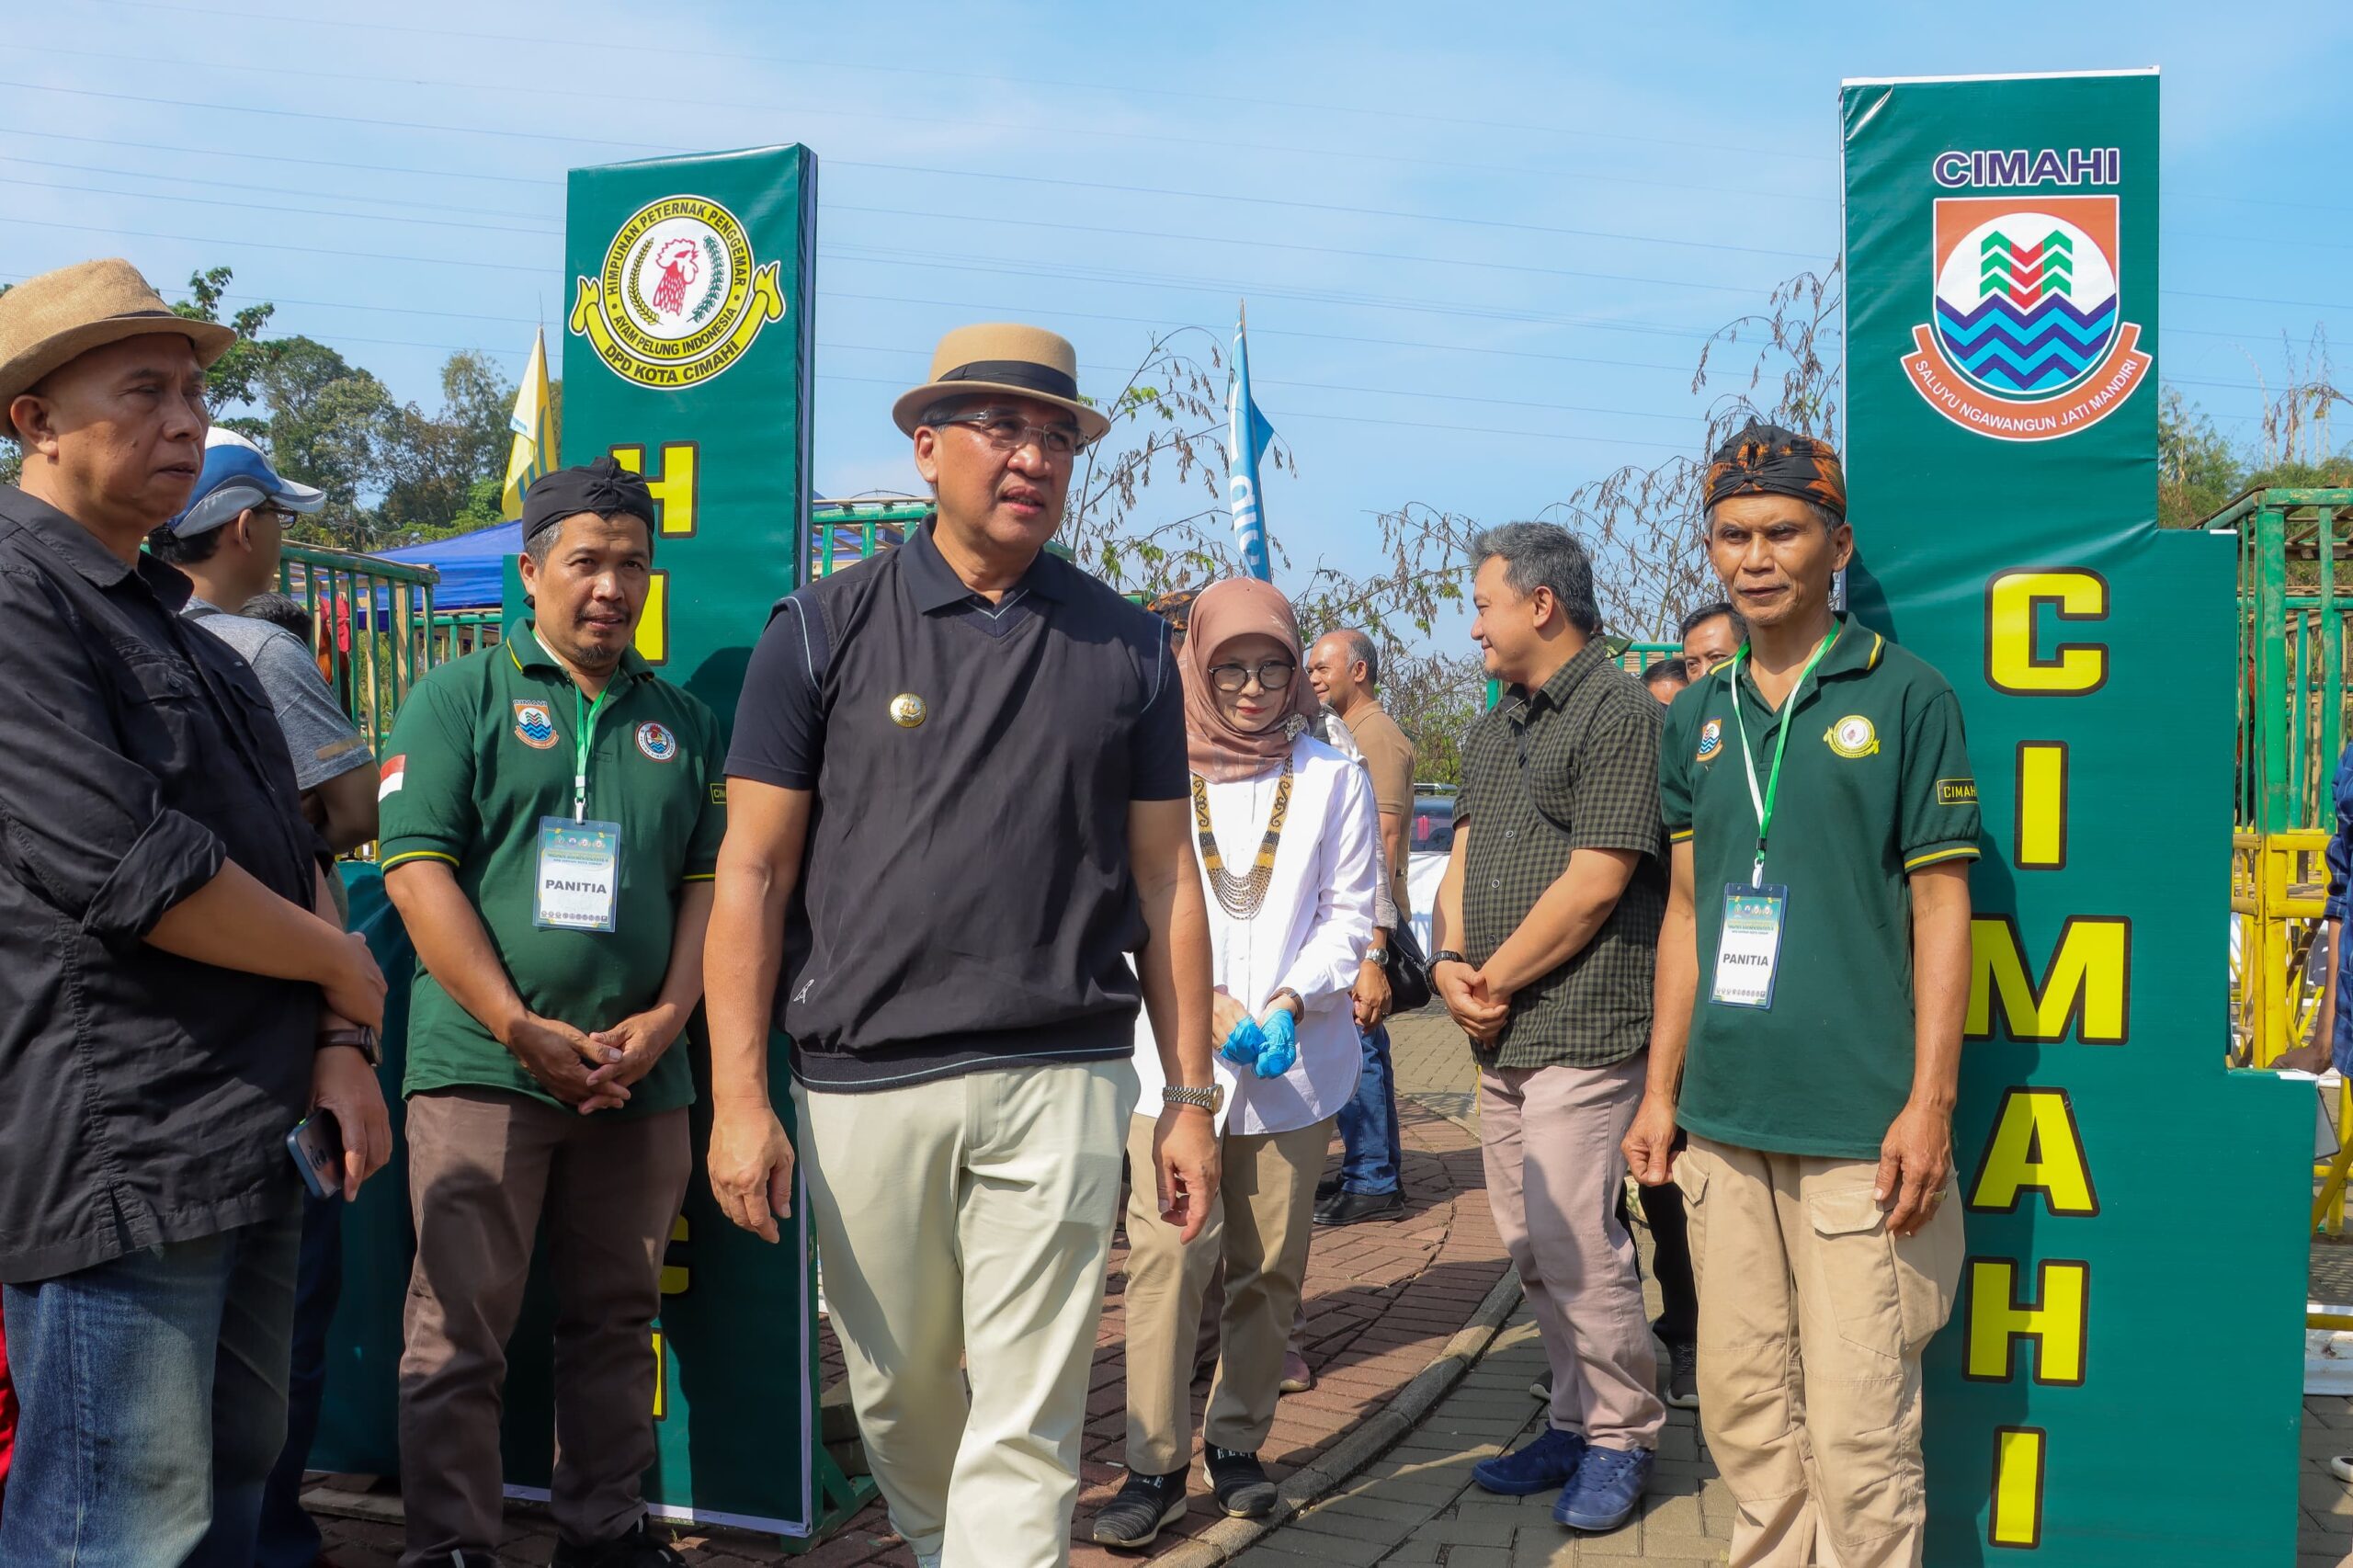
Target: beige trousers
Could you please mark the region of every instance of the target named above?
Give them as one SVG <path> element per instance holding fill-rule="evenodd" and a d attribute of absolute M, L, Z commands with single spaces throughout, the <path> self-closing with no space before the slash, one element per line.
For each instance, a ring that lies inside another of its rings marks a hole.
<path fill-rule="evenodd" d="M 1656 1350 L 1644 1309 L 1632 1239 L 1619 1216 L 1626 1164 L 1620 1146 L 1643 1086 L 1645 1053 L 1608 1067 L 1481 1068 L 1479 1105 L 1484 1173 L 1499 1237 L 1519 1273 L 1552 1373 L 1552 1428 L 1581 1434 L 1597 1446 L 1626 1451 L 1655 1449 L 1666 1413 L 1656 1386 Z"/>
<path fill-rule="evenodd" d="M 1892 1237 L 1872 1191 L 1878 1164 L 1776 1153 L 1716 1143 L 1694 1134 L 1673 1171 L 1687 1199 L 1692 1262 L 1699 1292 L 1698 1373 L 1702 1423 L 1711 1450 L 1738 1506 L 1729 1560 L 1735 1568 L 1915 1568 L 1921 1562 L 1926 1516 L 1920 1415 L 1921 1350 L 1950 1315 L 1965 1249 L 1961 1205 L 1952 1188 L 1927 1224 L 1912 1237 Z"/>
<path fill-rule="evenodd" d="M 916 1554 L 949 1568 L 1062 1568 L 1066 1563 L 1090 1374 L 1121 1172 L 1121 1139 L 1140 1092 L 1132 1062 L 1122 1059 L 1091 1063 L 1018 1065 L 904 1087 L 858 1093 L 793 1091 L 832 1322 L 842 1344 L 852 1398 L 871 1468 L 896 1527 Z"/>
<path fill-rule="evenodd" d="M 1188 1395 L 1205 1289 L 1222 1260 L 1226 1291 L 1219 1328 L 1220 1358 L 1203 1425 L 1203 1440 L 1211 1446 L 1255 1454 L 1267 1439 L 1276 1411 L 1284 1355 L 1301 1295 L 1313 1229 L 1313 1194 L 1335 1126 L 1332 1118 L 1294 1131 L 1258 1135 L 1225 1134 L 1221 1142 L 1222 1184 L 1203 1230 L 1188 1247 L 1158 1214 L 1152 1151 L 1154 1122 L 1139 1115 L 1131 1124 L 1128 1150 L 1133 1177 L 1127 1210 L 1128 1256 L 1124 1298 L 1127 1379 L 1128 1467 L 1131 1472 L 1158 1476 L 1185 1469 L 1191 1447 Z"/>

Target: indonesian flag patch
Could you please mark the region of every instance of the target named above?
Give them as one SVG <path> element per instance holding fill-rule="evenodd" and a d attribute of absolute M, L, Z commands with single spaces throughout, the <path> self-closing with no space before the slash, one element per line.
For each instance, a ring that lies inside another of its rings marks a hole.
<path fill-rule="evenodd" d="M 380 803 L 403 788 L 404 780 L 405 756 L 402 755 L 386 758 L 381 771 L 378 799 Z"/>

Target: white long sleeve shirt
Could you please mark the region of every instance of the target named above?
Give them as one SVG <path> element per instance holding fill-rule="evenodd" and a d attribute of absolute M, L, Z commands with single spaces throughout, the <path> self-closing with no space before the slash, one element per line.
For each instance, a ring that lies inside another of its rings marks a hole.
<path fill-rule="evenodd" d="M 1302 733 L 1293 744 L 1293 792 L 1266 896 L 1256 915 L 1244 921 L 1228 914 L 1204 881 L 1211 946 L 1212 981 L 1259 1017 L 1275 991 L 1289 988 L 1306 1005 L 1298 1032 L 1299 1060 L 1287 1074 L 1270 1081 L 1213 1055 L 1213 1068 L 1226 1093 L 1218 1129 L 1248 1135 L 1296 1131 L 1335 1115 L 1353 1092 L 1362 1059 L 1350 994 L 1372 935 L 1378 871 L 1378 815 L 1366 770 L 1331 747 Z M 1228 872 L 1245 876 L 1253 866 L 1270 816 L 1279 780 L 1279 770 L 1254 779 L 1207 785 L 1212 834 Z M 1139 1114 L 1158 1115 L 1164 1075 L 1147 1017 L 1139 1017 L 1136 1063 L 1142 1088 Z"/>

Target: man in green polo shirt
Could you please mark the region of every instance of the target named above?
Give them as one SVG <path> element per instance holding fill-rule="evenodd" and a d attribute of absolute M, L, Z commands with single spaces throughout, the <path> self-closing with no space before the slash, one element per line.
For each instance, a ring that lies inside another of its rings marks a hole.
<path fill-rule="evenodd" d="M 1673 704 L 1660 744 L 1662 812 L 1672 846 L 1645 1099 L 1624 1142 L 1631 1169 L 1651 1186 L 1674 1177 L 1687 1199 L 1699 1298 L 1698 1383 L 1706 1437 L 1737 1506 L 1730 1562 L 1753 1568 L 1919 1564 L 1926 1510 L 1921 1441 L 1920 1352 L 1950 1313 L 1962 1260 L 1962 1219 L 1951 1193 L 1950 1133 L 1971 954 L 1967 863 L 1978 855 L 1979 813 L 1956 695 L 1929 665 L 1830 607 L 1833 578 L 1853 554 L 1843 474 L 1834 451 L 1811 438 L 1756 423 L 1719 451 L 1708 475 L 1708 550 L 1749 633 L 1739 654 L 1699 678 Z M 1678 1122 L 1689 1146 L 1672 1152 Z"/>
<path fill-rule="evenodd" d="M 650 1348 L 663 1253 L 692 1167 L 687 1109 L 694 1092 L 686 1053 L 670 1051 L 701 995 L 701 955 L 724 816 L 723 754 L 714 716 L 698 699 L 657 678 L 631 647 L 650 583 L 654 507 L 644 482 L 608 460 L 537 480 L 525 497 L 523 582 L 533 606 L 498 645 L 436 669 L 412 691 L 388 744 L 380 795 L 386 886 L 419 952 L 404 1081 L 416 1256 L 405 1308 L 400 1429 L 407 1547 L 402 1564 L 492 1564 L 501 1537 L 500 1387 L 537 1231 L 544 1221 L 556 1296 L 557 1568 L 645 1568 L 684 1561 L 649 1528 L 639 1480 L 656 1457 L 652 1421 L 658 1367 Z"/>

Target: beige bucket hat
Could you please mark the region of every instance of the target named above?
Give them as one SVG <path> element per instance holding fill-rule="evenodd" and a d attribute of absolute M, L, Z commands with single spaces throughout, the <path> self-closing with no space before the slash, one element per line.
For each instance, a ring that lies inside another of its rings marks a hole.
<path fill-rule="evenodd" d="M 893 404 L 893 420 L 904 433 L 913 435 L 924 411 L 944 398 L 995 392 L 1006 392 L 1054 403 L 1070 411 L 1078 421 L 1084 440 L 1092 443 L 1109 429 L 1109 418 L 1078 399 L 1075 350 L 1066 339 L 1044 329 L 1017 324 L 991 323 L 968 325 L 951 330 L 938 342 L 927 382 L 902 395 Z"/>
<path fill-rule="evenodd" d="M 119 257 L 79 263 L 34 277 L 0 296 L 0 418 L 10 402 L 60 367 L 91 350 L 131 336 L 175 332 L 191 340 L 199 362 L 209 368 L 236 339 L 232 328 L 177 316 L 131 264 Z"/>

